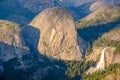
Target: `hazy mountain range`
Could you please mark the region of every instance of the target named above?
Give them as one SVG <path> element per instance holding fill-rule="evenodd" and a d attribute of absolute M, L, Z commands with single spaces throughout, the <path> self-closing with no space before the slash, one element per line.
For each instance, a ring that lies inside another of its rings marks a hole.
<path fill-rule="evenodd" d="M 78 1 L 70 0 L 65 0 L 61 1 L 57 0 L 2 0 L 0 3 L 0 8 L 2 12 L 0 13 L 0 17 L 1 19 L 5 19 L 13 21 L 20 23 L 28 23 L 32 18 L 43 10 L 49 7 L 60 6 L 64 7 L 69 8 L 69 9 L 73 15 L 74 18 L 78 20 L 79 19 L 83 17 L 89 13 L 89 9 L 88 9 L 90 4 L 94 1 L 92 0 L 76 0 Z"/>

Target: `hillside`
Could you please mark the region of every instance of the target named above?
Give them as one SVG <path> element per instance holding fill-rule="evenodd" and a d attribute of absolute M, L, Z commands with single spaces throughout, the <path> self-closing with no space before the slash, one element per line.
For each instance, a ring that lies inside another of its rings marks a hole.
<path fill-rule="evenodd" d="M 119 21 L 120 23 L 120 11 L 119 13 L 120 9 L 119 6 L 113 6 L 111 7 L 106 7 L 102 9 L 96 11 L 92 13 L 86 17 L 77 22 L 76 23 L 76 27 L 79 34 L 83 39 L 91 43 L 95 41 L 97 39 L 103 35 L 101 34 L 105 34 L 104 33 L 109 31 L 116 27 L 120 24 Z M 91 37 L 92 35 L 92 39 Z"/>
<path fill-rule="evenodd" d="M 90 7 L 91 12 L 92 11 L 95 11 L 102 8 L 112 6 L 119 5 L 120 4 L 120 0 L 96 0 Z"/>
<path fill-rule="evenodd" d="M 119 54 L 120 53 L 120 47 L 119 47 L 120 46 L 120 40 L 119 40 L 119 37 L 120 37 L 120 27 L 115 28 L 111 30 L 110 31 L 103 34 L 101 37 L 96 40 L 95 40 L 95 42 L 93 42 L 93 56 L 95 54 L 97 55 L 98 52 L 98 56 L 100 54 L 99 49 L 104 48 L 104 47 L 110 47 L 115 49 L 113 49 L 113 53 L 118 53 Z M 95 56 L 93 57 L 94 59 L 93 60 L 97 61 L 97 60 L 95 60 Z M 92 57 L 92 54 L 91 54 L 91 57 Z M 96 50 L 98 50 L 97 52 Z M 99 57 L 97 57 L 98 59 Z M 97 48 L 97 49 L 96 48 Z M 95 50 L 95 51 L 94 51 Z M 101 51 L 101 50 L 100 51 Z M 95 52 L 95 53 L 94 52 Z"/>
<path fill-rule="evenodd" d="M 85 73 L 82 77 L 82 79 L 85 80 L 119 80 L 120 78 L 119 74 L 120 76 L 120 64 L 113 64 L 111 65 L 110 66 L 105 68 L 106 70 L 102 72 L 99 71 L 92 74 L 86 75 Z"/>
<path fill-rule="evenodd" d="M 0 80 L 13 80 L 17 79 L 32 80 L 48 80 L 46 79 L 55 80 L 65 80 L 74 79 L 78 79 L 81 77 L 76 78 L 76 76 L 81 76 L 82 73 L 89 68 L 92 64 L 91 62 L 86 63 L 83 61 L 65 61 L 51 58 L 44 55 L 43 55 L 37 51 L 37 47 L 40 34 L 39 29 L 28 25 L 21 26 L 18 24 L 13 22 L 2 20 L 0 20 L 0 33 L 1 31 L 0 40 Z M 74 27 L 71 28 L 75 28 L 75 25 Z M 69 14 L 68 16 L 70 16 Z M 66 12 L 66 9 L 65 10 Z"/>
<path fill-rule="evenodd" d="M 120 80 L 120 0 L 0 0 L 0 80 Z"/>
<path fill-rule="evenodd" d="M 92 61 L 96 62 L 96 66 L 97 66 L 100 60 L 101 51 L 105 48 L 109 48 L 105 51 L 104 57 L 105 61 L 104 60 L 105 67 L 105 71 L 102 71 L 105 73 L 100 72 L 100 71 L 93 73 L 92 72 L 94 69 L 95 68 L 91 68 L 90 72 L 91 71 L 92 74 L 90 75 L 85 75 L 83 76 L 85 80 L 94 79 L 106 80 L 112 78 L 112 80 L 114 80 L 116 78 L 118 80 L 119 80 L 119 72 L 120 66 L 119 68 L 120 58 L 119 60 L 120 54 L 120 39 L 119 41 L 120 35 L 120 28 L 118 25 L 118 27 L 113 29 L 108 32 L 104 33 L 99 39 L 95 40 L 94 44 L 93 42 L 93 47 L 90 49 L 93 49 L 89 52 L 87 52 L 87 54 L 86 58 L 88 61 Z M 96 76 L 95 77 L 91 77 L 94 75 L 96 74 Z M 117 66 L 114 64 L 118 64 Z"/>
<path fill-rule="evenodd" d="M 24 55 L 29 53 L 29 48 L 25 45 L 24 40 L 22 36 L 20 30 L 21 32 L 20 25 L 15 23 L 3 20 L 0 20 L 0 62 L 5 62 L 16 57 L 19 58 Z"/>
<path fill-rule="evenodd" d="M 76 22 L 76 28 L 79 28 L 77 29 L 87 27 L 100 25 L 110 23 L 115 21 L 119 19 L 120 17 L 120 6 L 112 6 L 110 7 L 106 7 L 98 10 L 92 13 L 86 17 Z"/>
<path fill-rule="evenodd" d="M 111 1 L 109 2 L 104 1 L 106 0 L 100 0 L 103 1 L 101 4 L 99 2 L 98 4 L 94 7 L 98 9 L 91 9 L 92 7 L 90 8 L 93 12 L 84 18 L 76 22 L 76 27 L 78 31 L 79 35 L 81 35 L 82 38 L 88 42 L 88 49 L 86 50 L 86 54 L 85 59 L 88 61 L 92 61 L 94 62 L 94 66 L 93 66 L 86 71 L 82 76 L 82 79 L 85 80 L 110 80 L 108 79 L 115 80 L 113 79 L 119 80 L 119 72 L 120 66 L 119 68 L 120 58 L 119 60 L 120 54 L 120 26 L 120 6 L 116 4 L 120 4 L 116 2 L 112 3 Z M 100 6 L 98 7 L 100 8 L 96 7 L 96 6 Z M 89 73 L 91 74 L 88 74 Z"/>
<path fill-rule="evenodd" d="M 13 22 L 2 20 L 0 20 L 0 55 L 0 80 L 14 80 L 18 79 L 31 80 L 37 80 L 41 79 L 43 80 L 48 79 L 48 78 L 52 80 L 56 80 L 58 78 L 59 78 L 58 80 L 63 80 L 67 79 L 67 76 L 65 76 L 66 64 L 62 61 L 49 58 L 41 54 L 36 51 L 37 50 L 36 47 L 38 44 L 36 40 L 38 40 L 39 36 L 37 39 L 38 32 L 40 34 L 36 28 L 35 27 L 27 26 L 21 26 L 18 24 Z"/>

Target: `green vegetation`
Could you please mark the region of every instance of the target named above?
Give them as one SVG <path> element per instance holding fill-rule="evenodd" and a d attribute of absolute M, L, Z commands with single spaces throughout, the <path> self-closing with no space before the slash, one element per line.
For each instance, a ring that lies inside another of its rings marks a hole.
<path fill-rule="evenodd" d="M 101 72 L 101 71 L 96 72 L 92 74 L 83 74 L 82 77 L 83 80 L 100 80 L 107 76 L 108 75 L 114 73 L 112 74 L 117 74 L 117 70 L 120 69 L 120 64 L 113 64 L 108 67 L 106 67 L 105 71 Z"/>
<path fill-rule="evenodd" d="M 93 24 L 94 22 L 94 20 L 92 19 L 90 20 L 83 20 L 76 22 L 76 28 L 82 28 L 87 27 Z"/>
<path fill-rule="evenodd" d="M 117 45 L 115 52 L 118 53 L 119 52 L 120 54 L 120 41 Z"/>
<path fill-rule="evenodd" d="M 4 64 L 4 72 L 2 78 L 3 76 L 3 80 L 16 80 L 17 78 L 23 80 L 28 80 L 33 74 L 35 72 L 39 70 L 43 71 L 45 72 L 39 72 L 41 73 L 36 76 L 42 76 L 42 80 L 48 80 L 46 79 L 54 80 L 58 80 L 58 78 L 60 78 L 59 80 L 64 80 L 68 78 L 65 76 L 65 72 L 66 68 L 64 62 L 62 61 L 54 60 L 52 61 L 48 58 L 44 56 L 41 56 L 40 61 L 37 60 L 39 59 L 35 56 L 39 56 L 37 55 L 30 54 L 26 55 L 21 58 L 15 58 L 8 61 L 2 64 Z M 59 66 L 61 68 L 57 68 L 55 65 Z M 44 75 L 44 74 L 48 73 L 47 74 L 49 75 Z M 47 68 L 48 68 L 48 72 L 47 72 Z M 46 71 L 46 72 L 44 71 L 45 69 Z M 12 71 L 12 75 L 11 73 Z"/>
<path fill-rule="evenodd" d="M 94 63 L 93 62 L 89 62 L 81 61 L 83 62 L 77 61 L 67 61 L 65 62 L 67 66 L 67 70 L 65 72 L 66 75 L 71 78 L 74 78 L 78 76 L 81 76 L 89 67 L 94 65 Z"/>
<path fill-rule="evenodd" d="M 94 42 L 94 45 L 97 46 L 103 46 L 107 47 L 105 46 L 110 47 L 115 47 L 116 48 L 115 52 L 118 53 L 120 53 L 120 41 L 116 41 L 107 39 L 103 38 L 105 39 L 102 38 L 100 38 Z"/>
<path fill-rule="evenodd" d="M 48 75 L 39 74 L 40 76 L 42 75 L 42 79 L 45 80 L 49 79 L 52 80 L 70 80 L 74 79 L 76 80 L 78 78 L 83 78 L 83 80 L 99 80 L 112 73 L 115 73 L 118 68 L 120 69 L 120 63 L 119 65 L 117 64 L 111 65 L 111 66 L 106 68 L 106 71 L 102 72 L 96 72 L 90 75 L 83 74 L 91 67 L 94 66 L 94 62 L 86 62 L 85 59 L 82 61 L 63 61 L 55 60 L 51 60 L 48 58 L 44 56 L 41 56 L 40 61 L 38 61 L 38 57 L 35 57 L 39 55 L 34 56 L 31 54 L 23 56 L 21 59 L 15 58 L 10 60 L 4 63 L 4 67 L 5 71 L 4 70 L 3 78 L 10 80 L 15 80 L 15 78 L 25 79 L 26 77 L 26 80 L 30 78 L 29 77 L 33 75 L 33 73 L 39 70 L 40 69 L 41 71 L 45 69 L 45 68 L 49 68 L 48 71 L 49 69 Z M 15 67 L 19 67 L 23 64 L 20 63 L 20 59 L 24 65 L 25 63 L 24 68 L 26 69 L 21 68 L 19 69 L 15 69 Z M 12 71 L 12 75 L 11 73 Z M 27 66 L 29 67 L 26 67 Z M 20 75 L 22 76 L 19 76 Z"/>

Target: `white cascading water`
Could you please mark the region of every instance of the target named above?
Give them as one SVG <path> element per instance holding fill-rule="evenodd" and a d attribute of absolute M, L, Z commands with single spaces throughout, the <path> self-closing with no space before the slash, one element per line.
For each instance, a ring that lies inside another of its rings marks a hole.
<path fill-rule="evenodd" d="M 105 70 L 105 50 L 108 48 L 104 48 L 102 51 L 102 53 L 100 57 L 100 59 L 96 67 L 97 70 Z"/>

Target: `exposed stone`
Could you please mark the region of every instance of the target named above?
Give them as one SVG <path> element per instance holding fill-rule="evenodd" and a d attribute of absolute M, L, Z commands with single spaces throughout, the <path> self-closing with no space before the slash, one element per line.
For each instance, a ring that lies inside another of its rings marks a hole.
<path fill-rule="evenodd" d="M 18 57 L 19 58 L 23 55 L 27 54 L 29 51 L 27 50 L 29 50 L 25 45 L 24 40 L 21 34 L 21 30 L 19 25 L 15 23 L 7 21 L 1 20 L 0 21 L 0 61 L 4 62 L 9 60 L 15 57 Z"/>
<path fill-rule="evenodd" d="M 106 47 L 106 49 L 105 47 L 102 51 L 101 49 L 102 53 L 101 52 L 93 53 L 91 55 L 90 60 L 93 60 L 97 63 L 95 67 L 91 67 L 86 73 L 92 73 L 96 71 L 101 70 L 101 71 L 105 70 L 105 67 L 107 67 L 111 64 L 118 63 L 120 63 L 120 61 L 118 57 L 120 56 L 120 55 L 115 54 L 114 52 L 115 48 Z M 98 58 L 97 56 L 99 55 L 100 57 Z M 95 49 L 98 50 L 100 49 Z M 100 55 L 98 54 L 102 54 Z M 93 56 L 93 54 L 94 54 L 94 55 Z M 117 58 L 117 59 L 116 60 L 116 58 Z"/>
<path fill-rule="evenodd" d="M 120 0 L 99 0 L 97 1 L 90 6 L 90 10 L 93 11 L 106 7 L 117 5 L 119 5 L 120 4 Z"/>
<path fill-rule="evenodd" d="M 59 59 L 68 60 L 81 60 L 82 55 L 84 52 L 85 47 L 85 43 L 77 34 L 76 29 L 75 31 L 75 26 L 74 21 L 69 11 L 63 8 L 59 7 L 55 7 L 53 8 L 49 8 L 45 10 L 35 17 L 30 24 L 31 25 L 36 27 L 40 29 L 40 33 L 41 32 L 38 46 L 39 52 L 42 52 L 40 53 L 45 54 L 51 57 Z"/>

